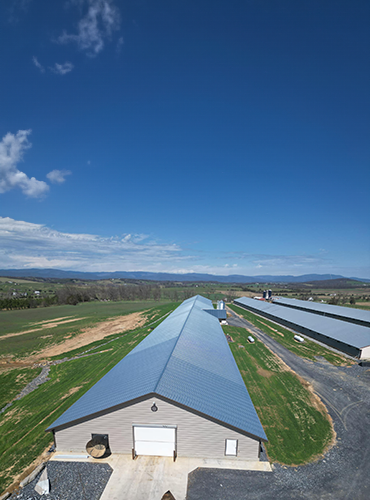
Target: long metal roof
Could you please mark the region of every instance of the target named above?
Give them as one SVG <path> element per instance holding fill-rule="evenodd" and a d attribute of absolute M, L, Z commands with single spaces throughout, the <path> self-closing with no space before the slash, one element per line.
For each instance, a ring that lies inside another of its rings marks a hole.
<path fill-rule="evenodd" d="M 174 311 L 138 345 L 59 418 L 47 429 L 50 430 L 150 394 L 156 394 L 178 403 L 263 440 L 267 439 L 224 334 L 217 318 L 204 310 L 212 308 L 212 302 L 199 295 L 185 301 Z"/>
<path fill-rule="evenodd" d="M 278 319 L 285 320 L 318 333 L 359 349 L 370 346 L 370 328 L 336 319 L 292 308 L 281 306 L 267 302 L 253 299 L 246 297 L 242 297 L 234 300 L 234 303 L 252 308 L 257 312 L 261 311 L 273 316 Z"/>
<path fill-rule="evenodd" d="M 359 322 L 364 326 L 370 326 L 370 311 L 363 310 L 341 306 L 334 305 L 301 300 L 282 297 L 273 297 L 273 303 L 296 308 L 301 308 L 311 312 L 323 315 L 327 315 L 348 321 L 353 322 Z"/>

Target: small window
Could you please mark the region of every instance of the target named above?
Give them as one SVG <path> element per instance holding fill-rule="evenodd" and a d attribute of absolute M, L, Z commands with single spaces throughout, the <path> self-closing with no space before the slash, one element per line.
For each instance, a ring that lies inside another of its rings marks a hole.
<path fill-rule="evenodd" d="M 225 442 L 225 455 L 228 456 L 237 456 L 237 454 L 238 440 L 230 439 L 226 439 Z"/>

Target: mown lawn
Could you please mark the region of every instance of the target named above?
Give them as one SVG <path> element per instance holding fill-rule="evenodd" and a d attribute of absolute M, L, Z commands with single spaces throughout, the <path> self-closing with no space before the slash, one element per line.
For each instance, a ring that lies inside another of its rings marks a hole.
<path fill-rule="evenodd" d="M 73 306 L 69 305 L 25 310 L 5 311 L 0 311 L 0 352 L 2 356 L 9 356 L 22 357 L 40 350 L 52 344 L 61 342 L 66 335 L 76 335 L 81 329 L 90 327 L 99 322 L 109 318 L 156 307 L 158 305 L 169 304 L 169 301 L 151 301 L 92 302 L 84 303 Z M 1 339 L 2 335 L 40 328 L 42 322 L 51 321 L 59 318 L 74 319 L 78 321 L 61 324 L 52 328 L 48 328 L 12 337 Z"/>
<path fill-rule="evenodd" d="M 117 339 L 101 348 L 104 352 L 51 367 L 49 375 L 50 380 L 28 395 L 13 404 L 7 411 L 0 415 L 0 493 L 11 483 L 13 478 L 33 462 L 52 441 L 52 435 L 44 432 L 46 428 L 77 400 L 142 340 L 148 335 L 151 330 L 148 325 L 169 311 L 175 308 L 178 304 L 167 304 L 160 306 L 156 306 L 149 314 L 149 319 L 143 328 L 121 334 Z M 0 373 L 0 387 L 8 375 Z M 110 341 L 110 337 L 106 337 L 100 344 Z M 63 356 L 70 357 L 70 352 Z M 85 350 L 92 347 L 86 345 Z M 116 338 L 117 334 L 111 337 Z"/>
<path fill-rule="evenodd" d="M 349 359 L 326 348 L 317 343 L 305 338 L 304 343 L 297 343 L 293 338 L 295 334 L 291 331 L 281 326 L 233 304 L 229 304 L 229 307 L 238 314 L 288 349 L 299 356 L 307 359 L 314 360 L 318 357 L 323 357 L 329 362 L 334 365 L 349 365 L 354 364 Z"/>
<path fill-rule="evenodd" d="M 307 388 L 308 384 L 298 377 L 291 371 L 261 342 L 256 339 L 254 344 L 250 344 L 247 339 L 249 332 L 242 328 L 230 327 L 224 327 L 224 332 L 231 336 L 234 342 L 229 344 L 240 371 L 269 441 L 266 446 L 270 460 L 289 465 L 297 465 L 305 463 L 311 460 L 317 455 L 321 454 L 332 438 L 333 432 L 325 409 Z"/>

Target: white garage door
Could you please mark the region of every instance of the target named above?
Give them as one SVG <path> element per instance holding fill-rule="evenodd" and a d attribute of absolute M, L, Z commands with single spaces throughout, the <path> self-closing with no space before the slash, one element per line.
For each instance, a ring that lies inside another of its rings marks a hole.
<path fill-rule="evenodd" d="M 172 457 L 175 449 L 175 428 L 156 426 L 158 427 L 142 426 L 134 426 L 134 446 L 136 455 L 167 456 Z"/>

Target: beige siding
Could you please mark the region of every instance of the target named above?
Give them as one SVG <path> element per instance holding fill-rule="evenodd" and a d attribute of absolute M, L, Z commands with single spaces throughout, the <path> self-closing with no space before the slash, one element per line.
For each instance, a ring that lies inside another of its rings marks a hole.
<path fill-rule="evenodd" d="M 370 346 L 362 348 L 360 359 L 370 359 Z"/>
<path fill-rule="evenodd" d="M 171 404 L 156 398 L 152 398 L 133 405 L 70 427 L 59 431 L 55 432 L 57 451 L 67 451 L 80 452 L 85 451 L 86 444 L 91 438 L 91 434 L 108 434 L 110 447 L 113 453 L 131 454 L 133 446 L 133 433 L 132 428 L 133 424 L 148 425 L 152 424 L 177 426 L 177 456 L 216 458 L 225 458 L 225 439 L 238 439 L 238 458 L 245 460 L 258 460 L 259 441 L 252 439 Z M 152 412 L 151 407 L 154 401 L 158 408 L 158 412 Z M 228 457 L 234 459 L 237 457 Z"/>

